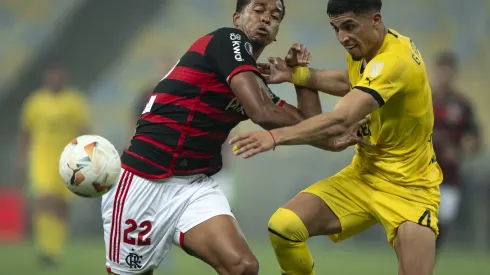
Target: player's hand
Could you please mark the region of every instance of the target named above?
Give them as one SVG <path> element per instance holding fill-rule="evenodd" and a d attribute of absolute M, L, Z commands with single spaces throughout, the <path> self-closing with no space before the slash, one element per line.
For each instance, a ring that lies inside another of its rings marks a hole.
<path fill-rule="evenodd" d="M 268 63 L 257 63 L 260 72 L 266 80 L 268 84 L 277 84 L 285 82 L 290 82 L 292 77 L 293 69 L 287 66 L 286 61 L 278 57 L 268 57 Z"/>
<path fill-rule="evenodd" d="M 367 141 L 357 134 L 360 127 L 369 122 L 371 116 L 367 116 L 367 117 L 359 121 L 350 127 L 345 133 L 338 137 L 333 138 L 328 141 L 328 149 L 333 152 L 340 152 L 353 145 L 360 144 L 368 146 L 373 146 L 373 144 Z"/>
<path fill-rule="evenodd" d="M 248 133 L 242 134 L 232 138 L 229 143 L 233 146 L 233 151 L 236 156 L 243 155 L 244 158 L 249 158 L 257 154 L 268 151 L 274 149 L 276 145 L 275 141 L 271 135 L 268 131 L 254 131 Z"/>
<path fill-rule="evenodd" d="M 285 63 L 286 61 L 287 66 L 291 67 L 300 66 L 308 66 L 311 60 L 311 54 L 307 48 L 302 44 L 296 43 L 291 46 L 291 47 L 288 52 L 288 53 L 285 58 Z"/>

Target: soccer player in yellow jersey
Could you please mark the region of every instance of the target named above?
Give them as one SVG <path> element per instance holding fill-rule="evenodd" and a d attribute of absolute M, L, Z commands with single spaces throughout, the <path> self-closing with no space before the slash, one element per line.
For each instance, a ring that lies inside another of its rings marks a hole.
<path fill-rule="evenodd" d="M 82 134 L 88 124 L 88 110 L 84 97 L 75 90 L 65 86 L 65 72 L 60 67 L 52 67 L 46 70 L 44 87 L 30 94 L 28 98 L 24 101 L 21 120 L 22 137 L 19 168 L 23 169 L 19 173 L 28 174 L 35 200 L 33 217 L 34 237 L 40 253 L 40 260 L 46 264 L 54 264 L 57 257 L 60 253 L 65 240 L 68 214 L 68 200 L 71 193 L 64 185 L 60 176 L 58 165 L 60 155 L 66 145 L 75 137 Z M 23 167 L 28 167 L 28 172 L 24 171 Z"/>
<path fill-rule="evenodd" d="M 335 175 L 315 183 L 292 199 L 274 213 L 269 222 L 269 236 L 283 275 L 314 274 L 313 261 L 305 241 L 311 236 L 326 235 L 336 242 L 346 239 L 377 223 L 384 227 L 388 241 L 394 247 L 399 261 L 399 275 L 430 275 L 433 271 L 435 252 L 435 240 L 438 233 L 439 184 L 442 180 L 442 173 L 435 157 L 431 139 L 434 119 L 432 105 L 431 91 L 423 59 L 411 39 L 385 27 L 380 12 L 382 4 L 380 0 L 330 0 L 327 7 L 327 13 L 339 41 L 347 51 L 348 71 L 316 70 L 303 67 L 289 71 L 268 70 L 264 67 L 263 72 L 269 75 L 269 81 L 277 83 L 289 79 L 295 84 L 342 97 L 332 112 L 315 116 L 294 126 L 267 131 L 252 132 L 235 137 L 230 142 L 236 146 L 236 154 L 249 157 L 281 145 L 309 144 L 332 151 L 340 151 L 349 146 L 343 135 L 356 130 L 356 122 L 370 114 L 370 121 L 358 130 L 368 144 L 358 144 L 352 163 Z"/>

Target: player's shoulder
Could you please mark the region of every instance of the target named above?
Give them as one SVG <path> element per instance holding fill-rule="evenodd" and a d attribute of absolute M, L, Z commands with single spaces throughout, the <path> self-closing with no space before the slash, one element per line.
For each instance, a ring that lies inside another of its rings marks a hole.
<path fill-rule="evenodd" d="M 25 102 L 27 102 L 31 105 L 35 104 L 36 105 L 43 104 L 46 100 L 48 98 L 49 92 L 48 90 L 43 88 L 39 88 L 39 89 L 33 91 L 29 94 L 25 100 Z"/>
<path fill-rule="evenodd" d="M 72 101 L 78 102 L 82 102 L 86 100 L 86 97 L 84 93 L 78 89 L 74 87 L 68 87 L 63 90 L 63 94 L 64 93 L 66 99 Z"/>
<path fill-rule="evenodd" d="M 249 41 L 249 40 L 245 34 L 240 30 L 236 28 L 228 27 L 224 27 L 217 29 L 209 34 L 213 37 L 213 40 L 222 41 Z"/>
<path fill-rule="evenodd" d="M 407 61 L 412 59 L 412 54 L 414 50 L 415 46 L 411 38 L 400 33 L 392 29 L 388 29 L 386 46 L 380 54 L 385 57 L 396 57 L 397 60 Z"/>

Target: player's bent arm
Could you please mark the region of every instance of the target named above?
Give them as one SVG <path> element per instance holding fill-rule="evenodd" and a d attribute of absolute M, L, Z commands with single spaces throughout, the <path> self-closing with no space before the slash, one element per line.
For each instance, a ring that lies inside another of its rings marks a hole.
<path fill-rule="evenodd" d="M 230 87 L 242 105 L 249 118 L 255 123 L 266 129 L 270 129 L 287 126 L 294 125 L 301 121 L 303 119 L 293 112 L 291 112 L 277 105 L 271 100 L 269 91 L 262 79 L 253 72 L 251 71 L 246 71 L 236 74 L 230 81 Z"/>
<path fill-rule="evenodd" d="M 354 89 L 341 99 L 332 112 L 321 114 L 308 119 L 294 126 L 286 127 L 272 130 L 273 135 L 277 145 L 288 145 L 307 144 L 322 148 L 321 143 L 325 142 L 325 148 L 328 148 L 327 143 L 329 139 L 342 134 L 346 132 L 348 128 L 368 115 L 383 104 L 374 98 L 371 94 L 358 89 Z"/>
<path fill-rule="evenodd" d="M 294 84 L 302 84 L 307 87 L 313 90 L 317 90 L 331 95 L 342 97 L 346 95 L 350 90 L 350 86 L 348 74 L 347 70 L 322 70 L 309 68 L 309 77 L 307 83 L 294 83 L 301 79 L 295 79 L 293 76 L 291 82 Z"/>
<path fill-rule="evenodd" d="M 281 107 L 290 113 L 294 116 L 300 119 L 301 121 L 307 118 L 309 118 L 322 113 L 322 109 L 319 97 L 318 92 L 305 87 L 297 86 L 295 85 L 297 96 L 298 107 L 286 103 Z"/>
<path fill-rule="evenodd" d="M 318 90 L 331 95 L 342 97 L 346 95 L 350 91 L 350 87 L 349 78 L 347 70 L 322 70 L 310 69 L 310 77 L 308 83 L 308 87 L 313 89 Z"/>
<path fill-rule="evenodd" d="M 309 118 L 322 113 L 322 109 L 320 100 L 318 92 L 309 88 L 295 85 L 295 88 L 297 96 L 297 103 L 299 111 L 305 118 Z"/>

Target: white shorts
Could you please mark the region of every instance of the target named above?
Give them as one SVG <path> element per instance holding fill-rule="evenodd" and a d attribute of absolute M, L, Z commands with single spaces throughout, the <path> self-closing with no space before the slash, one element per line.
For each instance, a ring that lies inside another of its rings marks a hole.
<path fill-rule="evenodd" d="M 443 183 L 440 187 L 440 194 L 441 196 L 440 201 L 440 205 L 438 217 L 440 224 L 451 224 L 456 218 L 458 213 L 460 202 L 461 195 L 459 190 L 457 187 Z"/>
<path fill-rule="evenodd" d="M 163 259 L 172 247 L 172 243 L 181 245 L 184 233 L 199 224 L 213 217 L 220 215 L 226 215 L 233 216 L 228 201 L 215 180 L 204 175 L 198 175 L 183 177 L 173 177 L 162 180 L 150 180 L 137 176 L 126 170 L 121 169 L 121 174 L 117 184 L 102 198 L 101 210 L 102 214 L 106 252 L 106 267 L 108 271 L 121 275 L 128 274 L 139 274 L 157 268 Z"/>

